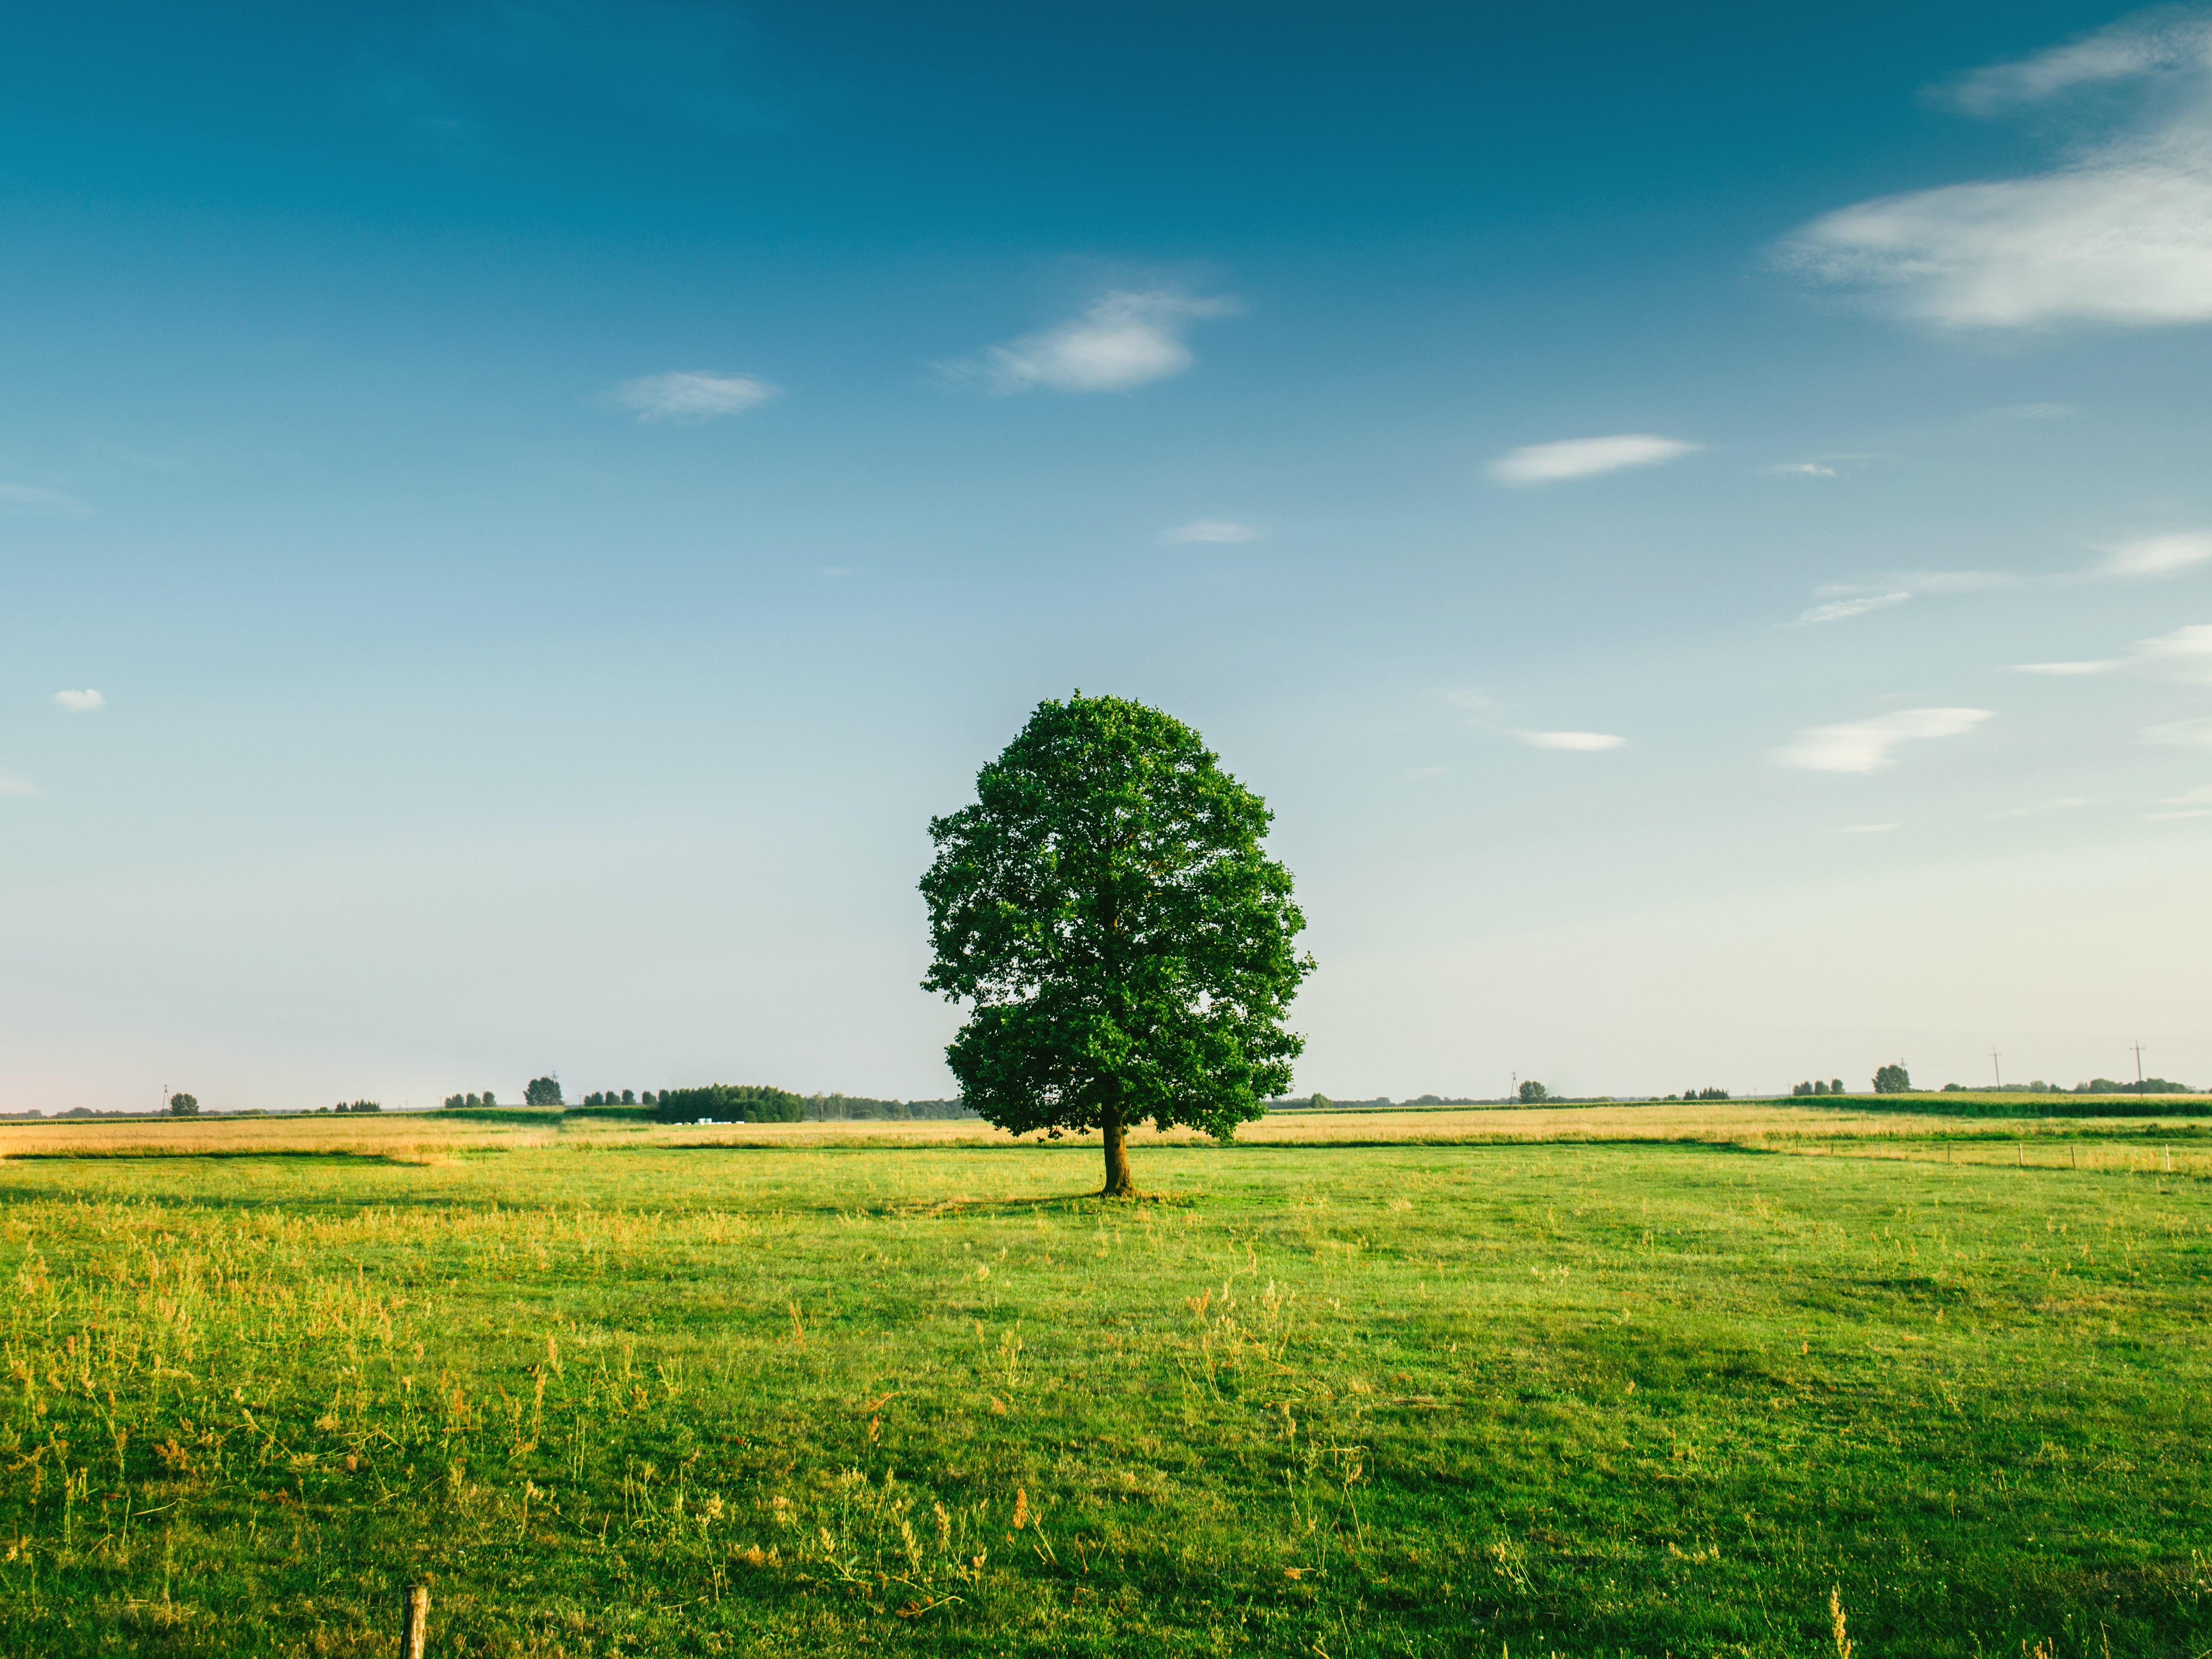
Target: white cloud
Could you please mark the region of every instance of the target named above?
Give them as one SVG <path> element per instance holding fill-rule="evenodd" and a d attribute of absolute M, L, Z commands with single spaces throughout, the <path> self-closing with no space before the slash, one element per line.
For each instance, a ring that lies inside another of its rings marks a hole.
<path fill-rule="evenodd" d="M 2163 535 L 2099 548 L 2106 558 L 2100 574 L 2121 576 L 2170 574 L 2212 560 L 2212 534 L 2189 533 Z"/>
<path fill-rule="evenodd" d="M 1457 707 L 1472 711 L 1486 709 L 1495 706 L 1493 699 L 1482 688 L 1459 688 L 1443 690 L 1437 694 Z"/>
<path fill-rule="evenodd" d="M 1661 464 L 1701 448 L 1698 444 L 1650 434 L 1633 434 L 1556 441 L 1515 449 L 1492 461 L 1488 471 L 1499 481 L 1519 485 L 1549 483 L 1594 476 L 1632 467 Z"/>
<path fill-rule="evenodd" d="M 1595 752 L 1613 750 L 1624 746 L 1627 740 L 1623 736 L 1577 731 L 1549 731 L 1516 732 L 1528 746 L 1548 750 L 1582 752 Z"/>
<path fill-rule="evenodd" d="M 1913 596 L 1910 592 L 1899 592 L 1865 594 L 1846 599 L 1835 599 L 1808 609 L 1794 619 L 1797 624 L 1812 624 L 1841 620 L 1910 600 Z"/>
<path fill-rule="evenodd" d="M 633 380 L 614 389 L 607 396 L 618 406 L 635 411 L 640 422 L 691 423 L 754 408 L 780 395 L 780 388 L 754 376 L 703 370 L 669 372 Z"/>
<path fill-rule="evenodd" d="M 2136 642 L 2130 649 L 2138 660 L 2166 666 L 2174 677 L 2193 681 L 2212 679 L 2212 624 L 2187 625 L 2164 635 Z"/>
<path fill-rule="evenodd" d="M 1869 773 L 1893 763 L 1890 750 L 1900 743 L 1963 734 L 1992 716 L 1992 711 L 1970 708 L 1933 708 L 1906 710 L 1862 721 L 1800 730 L 1790 743 L 1772 752 L 1771 758 L 1779 764 L 1803 769 L 1850 773 Z"/>
<path fill-rule="evenodd" d="M 2094 804 L 2088 798 L 2062 798 L 2052 800 L 2010 809 L 1991 815 L 1995 818 L 2008 819 L 2037 816 L 2054 811 L 2076 808 Z"/>
<path fill-rule="evenodd" d="M 2212 816 L 2212 784 L 2185 791 L 2179 796 L 2166 799 L 2160 804 L 2179 810 L 2145 814 L 2146 817 L 2153 821 L 2163 821 Z"/>
<path fill-rule="evenodd" d="M 981 361 L 966 360 L 938 365 L 941 372 L 956 381 L 980 381 L 993 391 L 1012 393 L 1042 387 L 1068 392 L 1126 391 L 1187 371 L 1195 360 L 1183 337 L 1195 319 L 1233 313 L 1242 307 L 1232 298 L 1194 296 L 1165 288 L 1139 291 L 1115 289 L 1092 303 L 1081 316 L 1053 328 L 989 348 Z"/>
<path fill-rule="evenodd" d="M 2144 100 L 2161 112 L 2134 131 L 2087 148 L 2064 167 L 2021 179 L 1955 185 L 1864 202 L 1816 219 L 1784 243 L 1777 261 L 1820 280 L 1856 288 L 1900 317 L 1950 327 L 2014 327 L 2081 321 L 2153 325 L 2212 320 L 2212 24 L 2202 16 L 2163 12 L 2119 23 L 2082 41 L 1968 77 L 1955 94 L 1961 106 L 1978 113 L 2039 100 L 2077 86 L 2169 72 L 2191 83 L 2184 97 Z"/>
<path fill-rule="evenodd" d="M 4 774 L 0 774 L 0 797 L 26 797 L 36 795 L 40 793 L 36 786 L 24 780 Z"/>
<path fill-rule="evenodd" d="M 1897 822 L 1841 826 L 1837 833 L 1844 834 L 1876 834 L 1893 831 L 1902 826 Z"/>
<path fill-rule="evenodd" d="M 1826 477 L 1833 478 L 1838 476 L 1836 468 L 1818 463 L 1804 462 L 1803 463 L 1776 464 L 1763 470 L 1770 475 Z"/>
<path fill-rule="evenodd" d="M 2174 746 L 2212 748 L 2212 718 L 2200 717 L 2148 728 L 2139 734 L 2137 740 L 2142 743 Z"/>
<path fill-rule="evenodd" d="M 1162 544 L 1229 544 L 1249 542 L 1260 538 L 1263 532 L 1256 527 L 1239 522 L 1223 520 L 1200 519 L 1164 532 L 1160 538 Z"/>
<path fill-rule="evenodd" d="M 2013 665 L 2014 672 L 2057 677 L 2087 677 L 2130 669 L 2144 669 L 2160 678 L 2191 682 L 2212 682 L 2212 624 L 2189 624 L 2162 635 L 2133 642 L 2127 656 L 2113 659 Z"/>
<path fill-rule="evenodd" d="M 2172 575 L 2212 561 L 2212 533 L 2186 531 L 2099 545 L 2100 562 L 2074 570 L 2034 574 L 2003 571 L 1959 570 L 1899 573 L 1885 577 L 1883 587 L 1829 583 L 1814 590 L 1814 597 L 1826 602 L 1801 613 L 1794 621 L 1802 623 L 1838 620 L 1913 598 L 2075 586 L 2089 582 Z M 2120 665 L 2117 663 L 2018 665 L 2021 672 L 2054 673 L 2094 673 Z"/>
<path fill-rule="evenodd" d="M 2162 8 L 2159 11 L 2121 21 L 2068 46 L 2051 49 L 2021 62 L 1989 66 L 1964 77 L 1953 92 L 1956 103 L 1975 113 L 1984 113 L 2039 100 L 2083 84 L 2142 76 L 2157 70 L 2199 65 L 2212 49 L 2212 21 Z"/>
<path fill-rule="evenodd" d="M 88 688 L 83 690 L 63 690 L 52 694 L 50 700 L 62 709 L 75 713 L 94 712 L 104 708 L 106 700 L 98 690 Z"/>
<path fill-rule="evenodd" d="M 13 507 L 25 511 L 68 517 L 81 517 L 89 515 L 93 509 L 83 501 L 61 492 L 40 487 L 0 482 L 0 506 Z"/>

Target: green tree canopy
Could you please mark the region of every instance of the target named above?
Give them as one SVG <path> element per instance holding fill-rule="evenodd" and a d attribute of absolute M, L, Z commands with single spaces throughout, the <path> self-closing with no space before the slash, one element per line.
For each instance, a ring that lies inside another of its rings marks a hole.
<path fill-rule="evenodd" d="M 556 1105 L 562 1103 L 562 1087 L 556 1079 L 549 1076 L 533 1079 L 526 1086 L 525 1103 L 532 1106 Z"/>
<path fill-rule="evenodd" d="M 195 1096 L 185 1092 L 178 1092 L 172 1096 L 168 1103 L 168 1109 L 171 1114 L 179 1115 L 198 1115 L 199 1104 Z"/>
<path fill-rule="evenodd" d="M 661 1091 L 655 1103 L 658 1121 L 667 1122 L 714 1121 L 756 1123 L 804 1121 L 806 1115 L 805 1099 L 793 1092 L 767 1085 L 731 1085 L 716 1084 L 697 1087 Z"/>
<path fill-rule="evenodd" d="M 1879 1094 L 1906 1092 L 1911 1088 L 1909 1075 L 1902 1061 L 1879 1066 L 1872 1080 L 1873 1091 Z"/>
<path fill-rule="evenodd" d="M 937 857 L 920 884 L 928 903 L 934 957 L 923 987 L 973 1008 L 946 1054 L 968 1103 L 984 1119 L 1015 1133 L 1103 1130 L 1107 1195 L 1133 1194 L 1125 1133 L 1137 1123 L 1197 1127 L 1224 1139 L 1287 1088 L 1304 1039 L 1283 1027 L 1288 1004 L 1314 963 L 1293 947 L 1304 920 L 1293 902 L 1291 873 L 1260 846 L 1273 816 L 1261 798 L 1225 773 L 1192 728 L 1140 702 L 1078 693 L 1066 702 L 1045 701 L 1006 750 L 978 775 L 975 803 L 930 824 Z"/>

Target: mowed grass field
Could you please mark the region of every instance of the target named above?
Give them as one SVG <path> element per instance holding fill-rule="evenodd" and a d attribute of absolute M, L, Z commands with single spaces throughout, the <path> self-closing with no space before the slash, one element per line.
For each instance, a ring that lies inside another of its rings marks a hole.
<path fill-rule="evenodd" d="M 812 1135 L 447 1125 L 407 1118 L 0 1130 L 0 1651 L 384 1656 L 395 1650 L 401 1586 L 432 1585 L 431 1656 L 770 1654 L 1838 1655 L 1832 1593 L 1859 1656 L 2201 1655 L 2212 1647 L 2212 1140 L 2187 1121 L 1971 1124 L 1667 1106 L 1441 1126 L 1306 1120 L 1297 1140 L 1139 1146 L 1145 1203 L 1100 1203 L 1095 1147 L 949 1144 L 872 1124 Z"/>

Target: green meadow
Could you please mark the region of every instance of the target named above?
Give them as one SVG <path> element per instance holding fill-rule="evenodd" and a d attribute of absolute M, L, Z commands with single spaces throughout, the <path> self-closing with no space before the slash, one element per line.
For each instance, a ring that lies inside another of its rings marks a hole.
<path fill-rule="evenodd" d="M 431 1656 L 1252 1653 L 1291 1655 L 2197 1656 L 2212 1648 L 2212 1192 L 2202 1129 L 2043 1124 L 2029 1156 L 2008 1139 L 1843 1139 L 1765 1146 L 1667 1141 L 1139 1147 L 1140 1202 L 1101 1202 L 1095 1147 L 495 1144 L 417 1163 L 354 1154 L 12 1158 L 0 1163 L 0 1650 L 28 1654 L 386 1655 L 395 1651 L 403 1587 L 429 1584 Z"/>

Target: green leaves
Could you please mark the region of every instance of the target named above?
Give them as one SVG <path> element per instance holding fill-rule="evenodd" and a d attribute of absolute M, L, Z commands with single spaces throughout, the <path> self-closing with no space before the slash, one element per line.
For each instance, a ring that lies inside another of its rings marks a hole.
<path fill-rule="evenodd" d="M 934 958 L 923 986 L 975 1008 L 946 1054 L 970 1104 L 989 1121 L 1017 1133 L 1109 1127 L 1141 1121 L 1194 1127 L 1225 1137 L 1286 1087 L 1303 1040 L 1281 1026 L 1290 1000 L 1313 963 L 1293 949 L 1304 920 L 1293 902 L 1291 874 L 1260 846 L 1272 817 L 1262 799 L 1224 773 L 1194 731 L 1158 711 L 1126 699 L 1079 696 L 1040 705 L 1020 735 L 978 775 L 976 803 L 930 824 L 938 857 L 920 884 L 929 905 Z"/>

